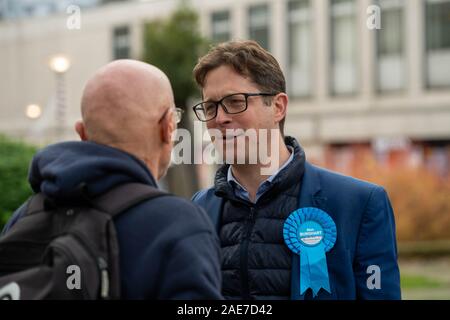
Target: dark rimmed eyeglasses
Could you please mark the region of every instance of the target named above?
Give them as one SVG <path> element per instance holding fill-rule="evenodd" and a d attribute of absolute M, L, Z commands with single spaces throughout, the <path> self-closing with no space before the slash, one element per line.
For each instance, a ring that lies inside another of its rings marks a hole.
<path fill-rule="evenodd" d="M 230 114 L 236 114 L 241 113 L 247 110 L 248 106 L 248 97 L 257 96 L 274 96 L 278 93 L 234 93 L 224 97 L 218 101 L 204 101 L 197 104 L 193 106 L 193 110 L 199 120 L 205 122 L 209 121 L 213 119 L 217 116 L 218 107 L 221 105 L 225 113 Z"/>

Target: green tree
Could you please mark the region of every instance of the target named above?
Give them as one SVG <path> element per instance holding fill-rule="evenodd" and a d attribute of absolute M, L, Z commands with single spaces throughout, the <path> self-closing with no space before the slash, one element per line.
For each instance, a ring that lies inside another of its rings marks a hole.
<path fill-rule="evenodd" d="M 0 231 L 11 215 L 32 193 L 32 191 L 28 183 L 27 178 L 29 166 L 31 160 L 36 151 L 35 147 L 24 143 L 15 141 L 4 136 L 0 136 Z"/>
<path fill-rule="evenodd" d="M 174 93 L 176 105 L 184 109 L 188 104 L 189 99 L 197 94 L 198 90 L 193 78 L 192 71 L 199 57 L 206 52 L 209 44 L 207 40 L 200 35 L 199 28 L 198 16 L 195 11 L 191 9 L 185 1 L 182 1 L 180 5 L 172 14 L 168 19 L 152 21 L 146 25 L 144 32 L 144 43 L 143 60 L 158 67 L 166 73 L 171 81 Z M 172 192 L 181 196 L 190 197 L 194 191 L 198 189 L 198 184 L 196 175 L 192 165 L 180 165 L 170 169 L 168 173 L 168 179 L 169 187 Z M 186 112 L 179 127 L 191 130 L 192 124 Z"/>

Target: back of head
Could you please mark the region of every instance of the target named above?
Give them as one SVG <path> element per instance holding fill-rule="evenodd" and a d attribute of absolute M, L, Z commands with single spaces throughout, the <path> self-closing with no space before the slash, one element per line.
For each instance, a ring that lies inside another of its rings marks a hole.
<path fill-rule="evenodd" d="M 81 103 L 83 121 L 87 140 L 116 147 L 128 149 L 140 149 L 153 142 L 155 135 L 154 131 L 159 118 L 166 108 L 173 106 L 173 95 L 170 83 L 166 75 L 159 69 L 143 62 L 132 60 L 117 60 L 99 69 L 86 84 Z"/>

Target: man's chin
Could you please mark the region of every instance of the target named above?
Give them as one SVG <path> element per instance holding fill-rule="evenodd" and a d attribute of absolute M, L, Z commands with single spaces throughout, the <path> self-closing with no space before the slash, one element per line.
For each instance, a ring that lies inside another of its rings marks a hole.
<path fill-rule="evenodd" d="M 224 150 L 223 155 L 223 162 L 229 164 L 249 164 L 249 155 L 247 150 L 238 150 L 236 146 L 231 146 L 231 147 L 227 149 L 226 148 L 222 149 Z"/>

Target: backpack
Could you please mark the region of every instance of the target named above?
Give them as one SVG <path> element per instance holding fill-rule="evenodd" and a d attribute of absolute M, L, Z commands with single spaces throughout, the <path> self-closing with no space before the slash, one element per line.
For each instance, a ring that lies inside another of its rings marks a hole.
<path fill-rule="evenodd" d="M 120 299 L 119 248 L 113 218 L 140 202 L 168 194 L 150 186 L 138 183 L 127 183 L 114 188 L 94 199 L 86 199 L 86 202 L 74 204 L 66 203 L 55 203 L 39 192 L 28 200 L 24 214 L 0 240 L 0 299 L 26 299 Z"/>

